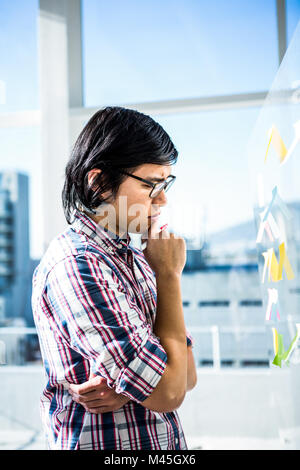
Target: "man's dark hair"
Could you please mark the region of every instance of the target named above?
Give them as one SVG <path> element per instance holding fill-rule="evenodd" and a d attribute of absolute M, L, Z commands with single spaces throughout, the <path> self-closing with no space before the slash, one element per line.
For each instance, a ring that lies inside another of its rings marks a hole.
<path fill-rule="evenodd" d="M 122 169 L 132 174 L 138 166 L 148 163 L 163 165 L 171 165 L 177 162 L 178 153 L 169 136 L 161 126 L 149 116 L 134 110 L 118 107 L 106 107 L 93 115 L 80 134 L 73 148 L 70 159 L 65 169 L 65 180 L 62 195 L 62 200 L 64 212 L 68 224 L 72 223 L 71 216 L 76 209 L 83 206 L 92 212 L 97 207 L 108 200 L 100 195 L 109 190 L 113 199 L 116 195 L 120 185 L 127 177 L 117 171 Z M 88 172 L 95 168 L 103 170 L 93 179 L 93 190 L 88 183 Z"/>

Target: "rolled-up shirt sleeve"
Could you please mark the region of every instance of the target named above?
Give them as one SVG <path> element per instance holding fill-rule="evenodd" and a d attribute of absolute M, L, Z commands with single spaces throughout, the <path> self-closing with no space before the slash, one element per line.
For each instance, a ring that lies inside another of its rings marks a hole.
<path fill-rule="evenodd" d="M 153 333 L 143 314 L 136 303 L 110 268 L 99 260 L 96 256 L 86 253 L 64 259 L 55 265 L 48 276 L 46 293 L 49 306 L 53 316 L 52 327 L 56 328 L 58 333 L 64 337 L 71 347 L 89 361 L 92 372 L 105 378 L 109 387 L 114 387 L 117 393 L 122 393 L 137 402 L 142 402 L 153 392 L 166 368 L 167 355 L 159 340 Z"/>
<path fill-rule="evenodd" d="M 194 339 L 188 330 L 186 330 L 186 336 L 187 342 L 187 346 L 193 347 L 194 343 Z"/>

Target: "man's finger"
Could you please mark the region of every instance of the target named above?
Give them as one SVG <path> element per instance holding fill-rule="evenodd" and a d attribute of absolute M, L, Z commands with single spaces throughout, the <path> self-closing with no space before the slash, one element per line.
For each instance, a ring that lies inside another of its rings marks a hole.
<path fill-rule="evenodd" d="M 159 238 L 160 235 L 159 234 L 161 230 L 160 229 L 160 224 L 158 220 L 155 220 L 151 225 L 146 233 L 142 235 L 141 242 L 144 243 L 150 238 Z"/>
<path fill-rule="evenodd" d="M 107 395 L 107 393 L 103 391 L 102 392 L 96 391 L 92 391 L 94 392 L 89 392 L 85 394 L 81 395 L 80 395 L 76 393 L 72 392 L 71 395 L 75 401 L 81 402 L 84 403 L 88 403 L 97 399 L 105 399 Z"/>
<path fill-rule="evenodd" d="M 102 400 L 98 399 L 97 399 L 92 401 L 86 402 L 85 403 L 85 407 L 90 409 L 99 407 L 108 406 L 111 404 L 109 402 L 105 402 L 105 404 Z"/>
<path fill-rule="evenodd" d="M 97 375 L 90 371 L 89 380 L 93 378 L 97 377 Z"/>
<path fill-rule="evenodd" d="M 91 408 L 87 408 L 87 411 L 93 414 L 99 414 L 107 412 L 112 411 L 109 407 L 101 406 L 103 407 Z"/>
<path fill-rule="evenodd" d="M 160 224 L 158 220 L 155 220 L 151 225 L 149 231 L 149 237 L 152 238 L 158 238 L 158 234 L 159 234 L 161 230 L 160 229 Z"/>
<path fill-rule="evenodd" d="M 105 379 L 101 377 L 97 376 L 93 378 L 82 384 L 76 385 L 78 384 L 71 384 L 69 388 L 73 392 L 78 394 L 83 395 L 92 391 L 98 390 L 101 388 L 105 389 L 109 388 L 106 382 L 106 379 Z"/>

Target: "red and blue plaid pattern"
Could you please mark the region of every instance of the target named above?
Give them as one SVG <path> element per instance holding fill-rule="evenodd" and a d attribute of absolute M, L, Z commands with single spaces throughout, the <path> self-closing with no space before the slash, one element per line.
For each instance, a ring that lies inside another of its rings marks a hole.
<path fill-rule="evenodd" d="M 141 251 L 130 245 L 130 235 L 125 239 L 114 237 L 112 233 L 102 228 L 86 215 L 77 211 L 72 225 L 53 240 L 33 275 L 32 307 L 46 373 L 47 383 L 41 397 L 41 413 L 49 449 L 117 449 L 122 450 L 187 449 L 185 438 L 177 412 L 159 413 L 145 408 L 141 404 L 153 391 L 165 370 L 167 358 L 166 352 L 153 332 L 156 310 L 156 287 L 155 276 Z M 98 414 L 91 414 L 73 400 L 68 392 L 69 383 L 82 383 L 88 380 L 90 371 L 106 379 L 108 386 L 129 397 L 130 401 L 117 411 Z M 187 332 L 187 343 L 191 345 L 192 337 Z"/>

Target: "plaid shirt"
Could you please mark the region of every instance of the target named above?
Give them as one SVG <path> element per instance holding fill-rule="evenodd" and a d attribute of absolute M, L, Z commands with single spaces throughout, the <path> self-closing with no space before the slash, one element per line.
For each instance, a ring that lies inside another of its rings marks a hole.
<path fill-rule="evenodd" d="M 145 408 L 141 404 L 155 389 L 166 367 L 167 355 L 158 338 L 153 333 L 156 309 L 156 289 L 155 276 L 141 251 L 132 246 L 129 234 L 126 239 L 120 239 L 98 225 L 86 215 L 77 211 L 72 225 L 53 240 L 33 275 L 32 309 L 37 330 L 47 379 L 47 383 L 41 397 L 41 414 L 49 449 L 114 449 L 125 450 L 146 449 L 187 449 L 185 438 L 177 412 L 159 413 Z M 109 387 L 131 399 L 120 410 L 99 414 L 91 414 L 73 400 L 68 392 L 69 383 L 79 384 L 88 380 L 90 371 L 105 378 Z M 192 344 L 192 339 L 187 331 L 187 343 Z"/>

